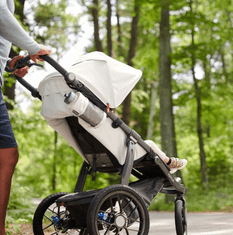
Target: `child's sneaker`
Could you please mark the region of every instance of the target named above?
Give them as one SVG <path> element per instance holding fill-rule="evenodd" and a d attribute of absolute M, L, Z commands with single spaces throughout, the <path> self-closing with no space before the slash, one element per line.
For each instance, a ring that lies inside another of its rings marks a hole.
<path fill-rule="evenodd" d="M 169 168 L 171 169 L 170 173 L 172 174 L 176 172 L 176 171 L 181 169 L 185 167 L 187 163 L 187 160 L 185 159 L 181 159 L 172 157 L 172 159 L 171 157 L 168 163 Z"/>

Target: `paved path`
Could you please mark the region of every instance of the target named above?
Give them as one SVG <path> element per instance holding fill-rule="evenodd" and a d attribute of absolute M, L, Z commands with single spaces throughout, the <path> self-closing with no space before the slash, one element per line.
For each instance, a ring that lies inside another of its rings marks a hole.
<path fill-rule="evenodd" d="M 233 235 L 233 213 L 221 213 L 215 212 L 217 213 L 188 213 L 187 217 L 188 229 L 188 235 Z M 149 235 L 176 235 L 174 213 L 164 212 L 150 212 L 150 231 Z"/>

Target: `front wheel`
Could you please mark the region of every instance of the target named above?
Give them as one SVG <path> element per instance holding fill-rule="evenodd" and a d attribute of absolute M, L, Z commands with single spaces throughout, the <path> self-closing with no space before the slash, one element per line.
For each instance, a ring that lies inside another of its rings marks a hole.
<path fill-rule="evenodd" d="M 120 234 L 125 235 L 148 235 L 149 231 L 149 214 L 144 202 L 138 194 L 134 190 L 127 186 L 119 185 L 113 185 L 101 190 L 93 199 L 89 207 L 87 215 L 87 227 L 89 235 L 106 235 L 104 234 L 112 235 L 116 235 Z"/>
<path fill-rule="evenodd" d="M 181 200 L 178 199 L 175 203 L 175 219 L 176 231 L 177 235 L 187 235 L 187 227 L 186 214 L 187 214 L 186 210 L 186 206 L 185 201 Z"/>

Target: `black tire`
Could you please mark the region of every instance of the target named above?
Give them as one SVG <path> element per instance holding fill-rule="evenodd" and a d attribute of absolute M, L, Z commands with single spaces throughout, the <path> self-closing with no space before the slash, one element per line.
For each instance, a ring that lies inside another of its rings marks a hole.
<path fill-rule="evenodd" d="M 175 203 L 175 219 L 176 231 L 177 235 L 187 235 L 187 222 L 186 217 L 187 219 L 186 212 L 186 207 L 185 202 L 181 200 L 177 200 Z"/>
<path fill-rule="evenodd" d="M 148 235 L 149 231 L 149 214 L 145 204 L 141 197 L 131 188 L 127 186 L 119 185 L 113 185 L 101 190 L 93 199 L 89 207 L 87 215 L 87 229 L 89 235 L 116 234 L 122 234 L 128 235 L 133 234 Z"/>
<path fill-rule="evenodd" d="M 59 214 L 56 210 L 57 208 L 55 202 L 58 198 L 67 194 L 62 192 L 60 193 L 56 193 L 49 196 L 44 199 L 38 206 L 35 212 L 33 220 L 33 231 L 35 235 L 42 235 L 57 234 L 55 235 L 63 234 L 71 234 L 77 232 L 78 230 L 69 229 L 66 233 L 64 233 L 56 228 L 54 220 L 50 217 L 53 215 L 57 217 L 64 215 L 64 209 L 63 211 L 61 210 Z M 79 234 L 87 234 L 82 230 L 83 231 L 79 231 Z"/>

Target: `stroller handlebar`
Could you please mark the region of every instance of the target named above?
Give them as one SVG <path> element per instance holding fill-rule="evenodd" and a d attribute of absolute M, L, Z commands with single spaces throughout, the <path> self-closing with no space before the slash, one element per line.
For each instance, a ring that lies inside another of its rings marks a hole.
<path fill-rule="evenodd" d="M 59 72 L 66 78 L 68 76 L 68 72 L 59 64 L 53 59 L 48 55 L 40 55 L 40 59 L 41 58 L 47 62 Z"/>
<path fill-rule="evenodd" d="M 40 55 L 40 58 L 47 62 L 53 67 L 60 73 L 62 74 L 67 82 L 71 82 L 73 79 L 73 74 L 68 73 L 64 68 L 48 55 Z M 6 70 L 9 72 L 13 72 L 17 69 L 18 69 L 22 68 L 26 66 L 30 67 L 34 65 L 41 67 L 43 67 L 42 65 L 35 63 L 31 63 L 30 60 L 30 54 L 19 60 L 17 62 L 14 68 L 10 70 L 11 69 Z M 37 98 L 41 99 L 41 97 L 37 89 L 30 84 L 23 78 L 16 75 L 15 76 L 16 80 L 18 81 L 26 88 L 31 92 L 32 96 Z"/>
<path fill-rule="evenodd" d="M 78 85 L 80 84 L 76 84 L 77 82 L 75 78 L 75 75 L 72 73 L 70 73 L 66 70 L 52 58 L 50 56 L 46 55 L 40 55 L 40 59 L 41 58 L 47 62 L 59 72 L 65 79 L 65 81 L 69 84 Z"/>

